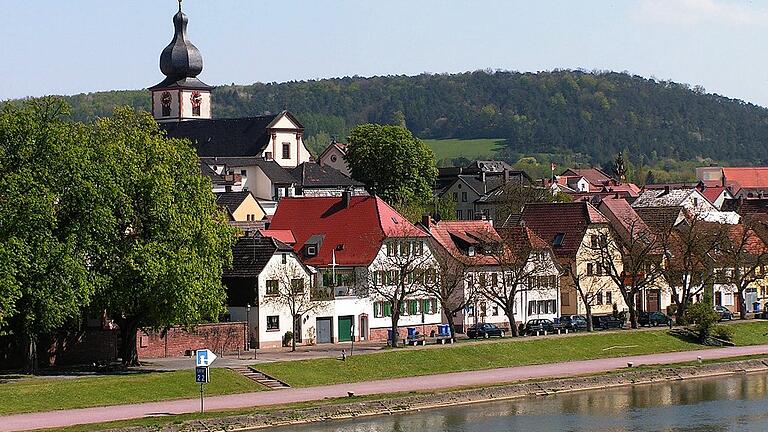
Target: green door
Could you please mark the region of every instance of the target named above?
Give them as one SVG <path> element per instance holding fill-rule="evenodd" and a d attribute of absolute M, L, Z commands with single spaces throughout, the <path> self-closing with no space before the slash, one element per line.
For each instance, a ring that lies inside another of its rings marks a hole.
<path fill-rule="evenodd" d="M 340 316 L 338 320 L 339 343 L 340 342 L 352 341 L 352 325 L 354 317 L 352 316 Z"/>

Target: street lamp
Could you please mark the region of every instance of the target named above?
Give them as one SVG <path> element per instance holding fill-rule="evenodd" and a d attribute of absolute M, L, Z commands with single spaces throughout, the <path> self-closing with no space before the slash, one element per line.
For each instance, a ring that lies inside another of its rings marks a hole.
<path fill-rule="evenodd" d="M 250 308 L 251 308 L 250 304 L 247 304 L 246 307 L 247 324 L 246 345 L 248 351 L 250 351 L 251 334 L 250 317 Z"/>
<path fill-rule="evenodd" d="M 351 325 L 350 329 L 351 333 L 351 339 L 352 345 L 351 343 L 350 358 L 353 354 L 354 348 L 355 330 L 355 326 L 354 321 Z"/>

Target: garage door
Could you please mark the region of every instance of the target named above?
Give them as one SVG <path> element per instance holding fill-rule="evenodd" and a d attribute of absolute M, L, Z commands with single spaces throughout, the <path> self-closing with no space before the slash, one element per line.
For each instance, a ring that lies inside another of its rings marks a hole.
<path fill-rule="evenodd" d="M 317 343 L 332 343 L 332 317 L 326 317 L 324 318 L 316 318 L 317 338 Z"/>

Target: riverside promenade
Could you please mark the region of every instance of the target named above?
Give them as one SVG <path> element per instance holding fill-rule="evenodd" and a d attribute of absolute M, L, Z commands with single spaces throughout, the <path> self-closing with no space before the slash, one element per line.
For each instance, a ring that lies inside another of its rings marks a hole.
<path fill-rule="evenodd" d="M 630 361 L 634 366 L 679 363 L 696 361 L 699 356 L 703 360 L 712 360 L 754 355 L 768 355 L 768 345 L 721 348 L 557 363 L 462 372 L 322 386 L 207 397 L 205 401 L 206 411 L 228 410 L 277 405 L 345 397 L 351 392 L 358 396 L 413 391 L 432 391 L 463 387 L 476 387 L 534 379 L 568 377 L 611 371 L 627 367 Z M 198 398 L 179 400 L 100 407 L 0 416 L 0 431 L 13 431 L 39 429 L 52 429 L 75 425 L 197 412 L 201 406 Z"/>

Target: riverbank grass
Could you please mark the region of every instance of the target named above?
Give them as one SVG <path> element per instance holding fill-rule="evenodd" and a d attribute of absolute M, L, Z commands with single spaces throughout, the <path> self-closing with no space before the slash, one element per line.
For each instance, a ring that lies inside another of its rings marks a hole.
<path fill-rule="evenodd" d="M 135 403 L 199 397 L 200 386 L 194 382 L 194 369 L 183 371 L 137 373 L 123 375 L 53 378 L 47 377 L 25 378 L 0 384 L 0 415 L 100 406 Z M 211 382 L 205 385 L 205 395 L 213 395 L 243 393 L 264 390 L 263 386 L 229 369 L 211 368 Z"/>
<path fill-rule="evenodd" d="M 333 359 L 318 359 L 270 363 L 257 365 L 258 369 L 295 387 L 302 387 L 374 380 L 518 366 L 680 351 L 701 349 L 706 347 L 671 336 L 666 330 L 652 331 L 625 331 L 587 334 L 537 339 L 508 339 L 483 343 L 443 347 L 432 349 L 397 349 L 382 353 L 360 355 L 349 357 L 344 361 Z M 734 340 L 737 345 L 754 345 L 768 343 L 768 322 L 754 322 L 734 325 L 735 335 Z"/>

